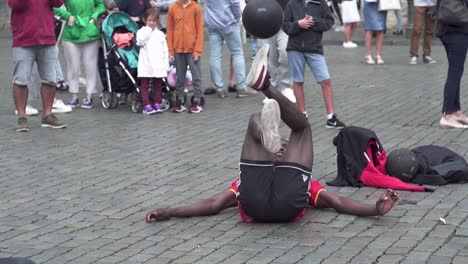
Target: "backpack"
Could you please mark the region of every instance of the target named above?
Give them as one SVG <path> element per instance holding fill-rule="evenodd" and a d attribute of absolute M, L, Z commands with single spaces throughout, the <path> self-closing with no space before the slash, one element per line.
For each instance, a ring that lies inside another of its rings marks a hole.
<path fill-rule="evenodd" d="M 468 8 L 464 0 L 440 0 L 438 8 L 437 18 L 438 22 L 442 23 L 442 24 L 458 26 L 468 23 Z"/>

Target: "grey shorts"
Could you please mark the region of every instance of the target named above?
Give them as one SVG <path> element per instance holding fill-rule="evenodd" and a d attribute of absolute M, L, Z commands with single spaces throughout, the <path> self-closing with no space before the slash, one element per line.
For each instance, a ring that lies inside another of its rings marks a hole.
<path fill-rule="evenodd" d="M 56 71 L 57 49 L 56 45 L 41 45 L 43 46 L 23 47 L 14 47 L 12 52 L 13 56 L 14 69 L 13 72 L 13 83 L 22 86 L 28 86 L 31 79 L 31 75 L 34 63 L 37 63 L 37 66 L 41 82 L 46 84 L 55 85 L 56 81 Z"/>

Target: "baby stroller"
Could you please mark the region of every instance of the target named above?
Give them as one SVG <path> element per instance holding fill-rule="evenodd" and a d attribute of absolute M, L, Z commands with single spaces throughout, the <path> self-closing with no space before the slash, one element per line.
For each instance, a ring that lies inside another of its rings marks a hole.
<path fill-rule="evenodd" d="M 101 98 L 102 106 L 107 109 L 118 107 L 118 101 L 117 93 L 127 94 L 131 94 L 131 99 L 132 111 L 136 113 L 141 112 L 143 108 L 140 93 L 139 84 L 137 76 L 138 60 L 138 50 L 135 41 L 135 37 L 138 27 L 134 21 L 126 14 L 122 12 L 113 12 L 106 17 L 102 24 L 102 41 L 107 83 L 108 89 L 104 91 Z M 161 106 L 164 111 L 171 107 L 171 94 L 164 94 L 169 92 L 168 88 L 163 88 L 163 101 Z"/>

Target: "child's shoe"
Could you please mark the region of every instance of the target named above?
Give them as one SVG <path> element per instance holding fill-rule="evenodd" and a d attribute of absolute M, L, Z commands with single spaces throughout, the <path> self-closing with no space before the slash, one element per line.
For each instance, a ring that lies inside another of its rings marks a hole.
<path fill-rule="evenodd" d="M 71 106 L 73 108 L 79 107 L 80 106 L 79 99 L 76 97 L 73 97 L 69 98 L 66 104 L 67 105 Z"/>
<path fill-rule="evenodd" d="M 156 113 L 156 112 L 151 105 L 146 105 L 143 110 L 142 113 L 145 115 L 150 115 Z"/>
<path fill-rule="evenodd" d="M 186 110 L 185 104 L 178 100 L 177 99 L 175 106 L 173 108 L 173 112 L 180 113 L 185 112 Z"/>
<path fill-rule="evenodd" d="M 86 109 L 91 109 L 93 106 L 93 102 L 92 98 L 85 97 L 81 102 L 81 108 Z"/>
<path fill-rule="evenodd" d="M 153 108 L 155 112 L 156 113 L 160 113 L 164 112 L 162 109 L 160 104 L 156 103 Z"/>
<path fill-rule="evenodd" d="M 189 112 L 192 113 L 199 113 L 203 111 L 203 109 L 201 105 L 196 103 L 194 103 L 194 105 L 193 103 L 189 109 Z"/>

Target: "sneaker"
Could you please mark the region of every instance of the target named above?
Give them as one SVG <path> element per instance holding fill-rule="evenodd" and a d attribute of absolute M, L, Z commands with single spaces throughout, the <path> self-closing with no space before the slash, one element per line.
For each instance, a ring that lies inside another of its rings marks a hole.
<path fill-rule="evenodd" d="M 68 125 L 63 122 L 57 119 L 54 114 L 50 114 L 47 116 L 42 118 L 41 125 L 41 127 L 60 128 L 64 128 Z"/>
<path fill-rule="evenodd" d="M 280 110 L 279 105 L 277 101 L 273 99 L 266 99 L 261 114 L 262 143 L 267 150 L 273 153 L 278 152 L 281 146 L 281 138 L 279 132 Z"/>
<path fill-rule="evenodd" d="M 38 110 L 31 106 L 32 105 L 27 104 L 25 111 L 26 115 L 29 116 L 34 116 L 38 114 L 39 112 Z M 15 111 L 15 115 L 18 115 L 18 111 L 16 109 Z"/>
<path fill-rule="evenodd" d="M 416 65 L 417 63 L 417 57 L 416 56 L 412 56 L 410 59 L 409 64 L 412 65 Z"/>
<path fill-rule="evenodd" d="M 199 113 L 203 111 L 203 108 L 198 104 L 195 103 L 191 105 L 189 109 L 189 113 Z"/>
<path fill-rule="evenodd" d="M 150 115 L 156 113 L 156 112 L 151 105 L 146 105 L 143 110 L 142 113 L 145 115 Z"/>
<path fill-rule="evenodd" d="M 237 85 L 232 85 L 234 86 L 229 85 L 228 88 L 228 92 L 234 93 L 237 92 Z"/>
<path fill-rule="evenodd" d="M 81 108 L 86 109 L 91 109 L 93 106 L 93 102 L 92 98 L 89 98 L 85 97 L 81 102 Z"/>
<path fill-rule="evenodd" d="M 184 103 L 182 103 L 179 101 L 178 100 L 173 108 L 173 112 L 180 113 L 184 112 L 186 111 L 186 107 L 185 107 Z"/>
<path fill-rule="evenodd" d="M 257 91 L 246 88 L 247 89 L 240 90 L 242 89 L 237 89 L 236 97 L 239 98 L 250 96 L 257 94 Z"/>
<path fill-rule="evenodd" d="M 56 84 L 56 90 L 60 92 L 64 92 L 69 91 L 69 85 L 66 81 L 62 80 L 63 81 L 58 81 Z"/>
<path fill-rule="evenodd" d="M 423 62 L 427 64 L 434 64 L 437 62 L 434 60 L 429 56 L 423 56 Z"/>
<path fill-rule="evenodd" d="M 359 46 L 355 43 L 351 41 L 347 42 L 343 42 L 343 47 L 346 48 L 355 48 Z"/>
<path fill-rule="evenodd" d="M 19 117 L 17 122 L 16 131 L 19 132 L 27 132 L 29 131 L 29 127 L 27 118 L 25 117 Z"/>
<path fill-rule="evenodd" d="M 70 98 L 69 98 L 66 104 L 67 105 L 73 108 L 79 107 L 80 106 L 79 99 L 76 97 L 72 97 Z"/>
<path fill-rule="evenodd" d="M 213 87 L 208 87 L 206 90 L 205 88 L 204 95 L 207 95 L 216 94 L 216 89 L 212 88 Z"/>
<path fill-rule="evenodd" d="M 326 125 L 327 128 L 330 128 L 341 129 L 345 127 L 345 124 L 338 119 L 336 114 L 333 114 L 332 118 L 327 120 Z"/>
<path fill-rule="evenodd" d="M 72 107 L 68 105 L 65 105 L 62 100 L 58 99 L 54 99 L 54 102 L 52 106 L 52 110 L 51 112 L 55 114 L 64 113 L 68 113 L 72 111 Z"/>
<path fill-rule="evenodd" d="M 343 32 L 344 31 L 344 27 L 345 26 L 341 25 L 339 26 L 334 29 L 336 33 L 337 32 Z"/>
<path fill-rule="evenodd" d="M 268 58 L 269 44 L 263 44 L 261 48 L 258 50 L 246 79 L 247 86 L 251 87 L 256 90 L 259 91 L 263 89 L 263 84 L 268 75 Z"/>
<path fill-rule="evenodd" d="M 160 113 L 164 112 L 164 111 L 161 106 L 161 104 L 154 104 L 153 108 L 155 112 L 156 113 Z"/>
<path fill-rule="evenodd" d="M 367 57 L 366 55 L 364 59 L 365 63 L 365 64 L 372 65 L 376 64 L 375 63 L 375 62 L 370 55 L 367 55 Z"/>

